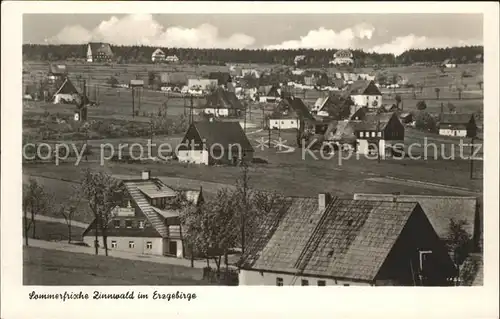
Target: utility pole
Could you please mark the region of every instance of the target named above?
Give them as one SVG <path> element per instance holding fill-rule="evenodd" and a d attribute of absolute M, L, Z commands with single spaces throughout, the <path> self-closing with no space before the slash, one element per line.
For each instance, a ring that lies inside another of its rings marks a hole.
<path fill-rule="evenodd" d="M 190 124 L 194 123 L 193 122 L 193 95 L 190 95 Z"/>
<path fill-rule="evenodd" d="M 247 110 L 247 105 L 245 101 L 244 106 L 244 132 L 246 135 L 246 126 Z"/>
<path fill-rule="evenodd" d="M 471 138 L 470 151 L 470 155 L 469 159 L 470 163 L 470 179 L 473 180 L 473 158 L 474 144 L 474 137 Z"/>
<path fill-rule="evenodd" d="M 381 159 L 381 154 L 380 145 L 381 137 L 379 137 L 380 127 L 380 120 L 378 117 L 377 122 L 377 128 L 376 132 L 377 136 L 377 154 L 378 163 L 380 163 Z"/>
<path fill-rule="evenodd" d="M 271 148 L 271 128 L 269 125 L 268 130 L 268 148 Z"/>
<path fill-rule="evenodd" d="M 242 161 L 243 169 L 243 191 L 244 209 L 240 216 L 241 218 L 241 237 L 242 255 L 243 255 L 245 248 L 245 217 L 248 212 L 247 187 L 248 189 L 248 167 L 246 163 L 247 162 Z"/>
<path fill-rule="evenodd" d="M 134 100 L 135 90 L 133 86 L 131 87 L 132 97 L 132 116 L 135 117 L 135 102 Z"/>

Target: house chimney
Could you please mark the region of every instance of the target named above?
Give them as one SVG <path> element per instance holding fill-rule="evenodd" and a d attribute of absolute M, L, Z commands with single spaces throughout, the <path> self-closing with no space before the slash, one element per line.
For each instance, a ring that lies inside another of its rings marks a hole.
<path fill-rule="evenodd" d="M 319 211 L 321 211 L 325 210 L 328 204 L 330 203 L 331 199 L 331 194 L 327 193 L 319 193 L 318 196 L 318 207 Z"/>
<path fill-rule="evenodd" d="M 146 171 L 142 171 L 142 180 L 149 180 L 150 178 L 150 171 L 148 170 L 144 170 Z"/>
<path fill-rule="evenodd" d="M 392 200 L 393 202 L 397 202 L 397 199 L 400 194 L 400 192 L 396 192 L 391 194 L 393 195 Z"/>

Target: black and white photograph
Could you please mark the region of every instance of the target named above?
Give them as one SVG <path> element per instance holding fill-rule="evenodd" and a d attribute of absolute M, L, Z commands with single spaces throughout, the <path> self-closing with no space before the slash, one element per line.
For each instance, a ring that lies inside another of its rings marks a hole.
<path fill-rule="evenodd" d="M 479 12 L 359 12 L 266 12 L 265 3 L 259 4 L 259 12 L 217 13 L 156 11 L 153 5 L 135 13 L 123 1 L 123 11 L 101 10 L 85 13 L 62 1 L 65 12 L 50 11 L 22 13 L 21 66 L 16 75 L 2 71 L 2 82 L 22 77 L 22 91 L 5 92 L 15 104 L 5 105 L 2 97 L 2 146 L 14 136 L 22 181 L 5 180 L 6 170 L 15 170 L 2 158 L 2 220 L 7 212 L 17 224 L 2 222 L 2 246 L 17 243 L 22 245 L 18 260 L 22 286 L 30 292 L 26 300 L 79 299 L 78 287 L 119 287 L 119 291 L 91 289 L 90 299 L 142 299 L 138 286 L 153 286 L 153 299 L 194 299 L 189 286 L 239 287 L 254 286 L 338 286 L 341 294 L 353 287 L 368 287 L 369 293 L 379 294 L 377 287 L 484 287 L 487 283 L 485 269 L 498 273 L 498 257 L 489 267 L 484 248 L 499 243 L 488 243 L 485 219 L 498 217 L 498 199 L 485 196 L 488 174 L 498 188 L 498 167 L 486 170 L 498 160 L 498 149 L 485 146 L 498 147 L 498 50 L 487 53 L 485 14 Z M 20 204 L 6 212 L 7 189 L 16 186 Z M 19 114 L 21 132 L 6 129 L 13 110 Z M 492 64 L 497 66 L 491 85 L 486 73 Z M 176 295 L 173 289 L 161 291 L 162 286 L 181 287 Z M 14 226 L 16 236 L 6 235 Z"/>

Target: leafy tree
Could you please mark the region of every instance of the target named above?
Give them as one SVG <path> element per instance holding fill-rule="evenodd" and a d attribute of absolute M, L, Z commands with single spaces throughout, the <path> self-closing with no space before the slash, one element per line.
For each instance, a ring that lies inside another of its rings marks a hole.
<path fill-rule="evenodd" d="M 436 122 L 434 118 L 427 112 L 423 111 L 419 111 L 421 112 L 418 112 L 415 118 L 415 127 L 418 129 L 427 131 L 431 132 L 435 132 L 436 130 Z"/>
<path fill-rule="evenodd" d="M 402 99 L 401 95 L 398 94 L 395 96 L 396 106 L 399 110 L 399 105 L 401 104 L 402 100 Z"/>
<path fill-rule="evenodd" d="M 447 106 L 448 110 L 450 113 L 454 113 L 456 110 L 456 106 L 453 104 L 449 102 L 448 102 Z"/>
<path fill-rule="evenodd" d="M 457 268 L 457 270 L 460 274 L 460 268 L 472 250 L 472 240 L 469 234 L 465 231 L 465 227 L 468 223 L 464 220 L 457 220 L 451 219 L 449 224 L 448 233 L 447 244 L 448 248 L 453 256 L 453 260 Z"/>
<path fill-rule="evenodd" d="M 32 229 L 32 237 L 36 239 L 36 215 L 39 214 L 43 215 L 48 213 L 52 207 L 51 205 L 53 196 L 45 191 L 42 185 L 41 185 L 34 179 L 30 179 L 28 183 L 23 185 L 23 210 L 24 216 L 23 220 L 25 241 L 25 245 L 28 246 L 29 242 L 28 241 L 29 236 L 28 235 L 29 230 Z"/>
<path fill-rule="evenodd" d="M 435 88 L 436 97 L 439 101 L 440 88 Z"/>
<path fill-rule="evenodd" d="M 59 207 L 59 213 L 64 219 L 68 228 L 68 243 L 71 243 L 72 235 L 72 222 L 76 216 L 79 212 L 78 207 L 81 201 L 82 197 L 80 196 L 78 188 L 74 188 L 72 194 L 69 199 L 68 203 L 62 203 Z"/>
<path fill-rule="evenodd" d="M 112 209 L 124 203 L 124 193 L 123 184 L 113 178 L 107 173 L 100 171 L 93 171 L 89 169 L 86 169 L 81 180 L 81 187 L 79 191 L 83 199 L 84 199 L 89 203 L 89 207 L 93 215 L 95 222 L 95 254 L 98 255 L 98 233 L 100 232 L 102 236 L 106 257 L 108 255 L 107 238 L 107 229 L 111 220 Z"/>
<path fill-rule="evenodd" d="M 426 101 L 421 100 L 423 101 L 419 101 L 416 106 L 418 110 L 425 110 L 427 107 L 426 103 L 424 102 Z"/>

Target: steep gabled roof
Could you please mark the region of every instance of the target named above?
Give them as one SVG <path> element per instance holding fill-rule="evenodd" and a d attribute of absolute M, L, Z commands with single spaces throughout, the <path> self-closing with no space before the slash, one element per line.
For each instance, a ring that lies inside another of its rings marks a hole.
<path fill-rule="evenodd" d="M 54 95 L 59 94 L 77 94 L 79 93 L 75 86 L 73 84 L 69 79 L 70 78 L 65 78 L 65 79 L 59 88 L 54 94 Z"/>
<path fill-rule="evenodd" d="M 393 116 L 399 121 L 399 119 L 395 113 L 382 113 L 378 114 L 372 113 L 368 113 L 363 120 L 357 121 L 353 120 L 351 121 L 355 127 L 356 131 L 364 130 L 377 131 L 383 131 Z"/>
<path fill-rule="evenodd" d="M 290 112 L 294 112 L 297 116 L 299 118 L 302 120 L 306 120 L 313 121 L 315 120 L 311 113 L 310 113 L 308 108 L 303 102 L 300 98 L 295 97 L 291 96 L 293 97 L 286 97 L 280 102 L 279 107 L 282 108 L 287 108 Z"/>
<path fill-rule="evenodd" d="M 152 56 L 165 56 L 165 55 L 164 51 L 159 48 L 157 48 L 152 54 Z"/>
<path fill-rule="evenodd" d="M 206 143 L 208 147 L 217 143 L 221 144 L 224 148 L 228 148 L 231 145 L 240 145 L 243 151 L 254 151 L 252 146 L 246 135 L 238 122 L 230 122 L 215 121 L 211 122 L 197 122 L 192 124 L 198 133 L 201 139 L 205 139 Z"/>
<path fill-rule="evenodd" d="M 419 203 L 405 203 L 362 201 L 357 201 L 350 199 L 333 199 L 323 212 L 318 209 L 317 198 L 302 199 L 292 199 L 286 212 L 262 222 L 244 255 L 240 266 L 244 269 L 284 272 L 298 275 L 302 274 L 369 281 L 374 280 L 387 257 L 410 217 L 414 213 L 419 213 Z"/>
<path fill-rule="evenodd" d="M 96 55 L 99 53 L 103 53 L 108 56 L 112 56 L 113 54 L 111 47 L 109 43 L 96 42 L 92 42 L 88 44 L 91 46 L 92 55 Z"/>
<path fill-rule="evenodd" d="M 448 235 L 448 228 L 451 219 L 457 220 L 466 220 L 467 224 L 464 229 L 472 237 L 476 236 L 475 232 L 476 218 L 478 218 L 477 201 L 477 197 L 450 196 L 407 195 L 376 194 L 355 194 L 353 199 L 360 200 L 373 200 L 377 201 L 384 200 L 392 200 L 395 198 L 397 202 L 418 202 L 424 211 L 434 229 L 440 238 L 446 239 Z"/>
<path fill-rule="evenodd" d="M 229 72 L 211 72 L 209 75 L 209 79 L 216 79 L 218 80 L 218 84 L 222 85 L 232 81 L 232 78 Z"/>
<path fill-rule="evenodd" d="M 381 95 L 381 93 L 379 90 L 375 85 L 374 81 L 364 80 L 357 80 L 359 81 L 355 81 L 347 87 L 346 91 L 349 92 L 349 95 Z M 368 92 L 369 87 L 370 88 L 375 91 L 373 92 Z"/>
<path fill-rule="evenodd" d="M 230 92 L 219 87 L 206 96 L 206 108 L 218 108 L 237 109 L 242 110 L 245 108 L 238 99 L 234 92 Z"/>
<path fill-rule="evenodd" d="M 469 123 L 473 118 L 473 114 L 459 113 L 442 113 L 441 116 L 440 120 L 440 124 L 461 124 L 465 125 Z"/>

